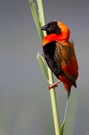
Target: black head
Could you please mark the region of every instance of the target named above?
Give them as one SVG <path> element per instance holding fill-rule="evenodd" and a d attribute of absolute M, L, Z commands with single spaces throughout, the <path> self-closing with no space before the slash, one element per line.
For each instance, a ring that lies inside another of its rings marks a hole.
<path fill-rule="evenodd" d="M 54 22 L 50 22 L 42 27 L 41 30 L 45 30 L 47 33 L 48 34 L 58 34 L 62 31 L 61 30 L 58 26 L 56 21 L 52 21 Z"/>

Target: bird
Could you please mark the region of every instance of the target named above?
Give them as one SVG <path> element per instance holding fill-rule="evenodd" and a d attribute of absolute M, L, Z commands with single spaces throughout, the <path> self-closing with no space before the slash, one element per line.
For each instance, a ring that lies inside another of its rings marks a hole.
<path fill-rule="evenodd" d="M 49 84 L 48 86 L 49 90 L 54 87 L 55 87 L 61 82 L 63 83 L 64 87 L 67 92 L 67 96 L 70 97 L 71 89 L 72 86 L 77 87 L 76 81 L 78 77 L 78 63 L 75 52 L 74 46 L 74 42 L 69 40 L 70 38 L 70 30 L 67 25 L 66 26 L 63 22 L 53 21 L 51 22 L 50 22 L 41 27 L 42 32 L 43 31 L 46 31 L 46 36 L 43 37 L 42 44 L 44 58 L 46 61 L 48 66 L 54 74 L 57 77 L 58 81 L 52 84 Z"/>

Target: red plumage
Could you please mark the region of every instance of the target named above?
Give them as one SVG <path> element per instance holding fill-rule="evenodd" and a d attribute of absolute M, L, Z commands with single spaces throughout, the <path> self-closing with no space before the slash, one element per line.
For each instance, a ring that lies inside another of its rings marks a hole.
<path fill-rule="evenodd" d="M 63 82 L 65 88 L 68 93 L 68 97 L 70 94 L 70 93 L 72 85 L 74 85 L 76 88 L 76 80 L 78 76 L 78 64 L 75 53 L 74 46 L 73 42 L 70 42 L 69 39 L 70 35 L 70 31 L 68 27 L 61 22 L 58 22 L 54 21 L 52 22 L 51 22 L 42 27 L 42 30 L 45 30 L 47 32 L 47 36 L 44 37 L 43 42 L 42 41 L 44 55 L 48 65 L 52 71 L 56 76 L 57 78 Z"/>

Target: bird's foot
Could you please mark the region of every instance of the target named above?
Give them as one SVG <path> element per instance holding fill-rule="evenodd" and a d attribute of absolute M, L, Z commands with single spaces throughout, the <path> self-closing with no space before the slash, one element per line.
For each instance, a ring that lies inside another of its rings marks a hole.
<path fill-rule="evenodd" d="M 58 81 L 52 84 L 48 84 L 48 89 L 50 90 L 52 88 L 58 87 L 58 85 L 61 81 L 59 79 Z"/>
<path fill-rule="evenodd" d="M 48 89 L 50 90 L 52 88 L 58 87 L 58 85 L 50 84 L 48 84 Z"/>

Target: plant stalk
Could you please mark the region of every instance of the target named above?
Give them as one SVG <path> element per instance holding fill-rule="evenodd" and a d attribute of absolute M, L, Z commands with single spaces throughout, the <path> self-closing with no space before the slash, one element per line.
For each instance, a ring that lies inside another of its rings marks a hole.
<path fill-rule="evenodd" d="M 56 97 L 56 93 L 54 88 L 51 88 L 50 90 L 50 94 L 52 107 L 53 116 L 54 122 L 55 131 L 55 135 L 60 135 L 60 127 L 58 113 L 57 102 Z M 53 79 L 53 75 L 50 69 L 48 68 L 49 82 L 49 84 L 52 84 L 54 82 Z"/>
<path fill-rule="evenodd" d="M 40 26 L 46 25 L 45 24 L 45 20 L 44 11 L 43 4 L 42 0 L 37 0 L 38 11 L 36 11 L 36 9 L 34 5 L 35 5 L 33 1 L 34 0 L 29 0 L 29 2 L 30 6 L 34 21 L 38 30 L 39 35 L 41 38 L 42 41 L 42 35 L 43 34 L 43 36 L 44 36 L 47 34 L 43 32 L 43 33 L 42 33 L 41 29 L 41 26 L 40 28 L 40 33 L 39 30 L 39 26 Z M 52 108 L 54 123 L 55 131 L 55 135 L 60 135 L 60 127 L 58 115 L 57 103 L 56 98 L 56 93 L 54 88 L 52 88 L 50 89 L 50 93 Z M 52 71 L 48 68 L 49 83 L 51 83 L 51 85 L 54 81 L 53 80 L 53 76 Z M 35 17 L 34 15 L 33 10 L 34 8 L 35 14 Z M 38 18 L 37 18 L 37 14 L 36 13 L 38 13 Z M 36 17 L 37 19 L 37 20 L 35 19 Z M 38 19 L 39 21 L 37 21 Z M 38 24 L 36 23 L 38 22 Z M 40 25 L 39 24 L 40 21 Z M 33 9 L 32 7 L 33 6 Z"/>

